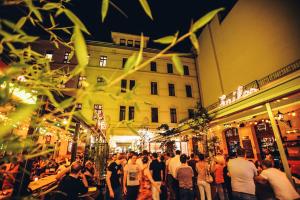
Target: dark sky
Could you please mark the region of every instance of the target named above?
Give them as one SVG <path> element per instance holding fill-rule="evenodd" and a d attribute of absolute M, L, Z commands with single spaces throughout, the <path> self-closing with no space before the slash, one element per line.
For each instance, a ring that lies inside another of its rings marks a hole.
<path fill-rule="evenodd" d="M 237 0 L 148 0 L 154 20 L 152 21 L 144 12 L 138 0 L 110 0 L 123 11 L 125 12 L 128 17 L 123 15 L 110 4 L 109 9 L 106 19 L 104 23 L 101 22 L 101 0 L 72 0 L 70 7 L 75 13 L 86 25 L 92 36 L 88 36 L 85 38 L 92 40 L 111 42 L 110 32 L 113 31 L 136 34 L 140 35 L 141 31 L 152 39 L 156 39 L 167 35 L 174 34 L 178 29 L 182 35 L 187 32 L 190 26 L 192 18 L 195 21 L 208 12 L 216 8 L 225 7 L 226 11 L 225 12 L 230 10 L 236 1 Z M 1 12 L 0 17 L 11 18 L 16 18 L 16 14 L 21 12 L 13 12 L 6 8 L 2 8 L 0 11 Z M 189 51 L 192 47 L 188 39 L 175 48 L 174 50 L 185 52 Z M 32 27 L 27 31 L 31 31 Z M 151 46 L 155 47 L 159 48 L 159 46 Z"/>

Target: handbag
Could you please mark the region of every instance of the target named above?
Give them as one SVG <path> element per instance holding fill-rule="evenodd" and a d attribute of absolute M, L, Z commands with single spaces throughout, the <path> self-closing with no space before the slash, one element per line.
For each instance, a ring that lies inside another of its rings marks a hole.
<path fill-rule="evenodd" d="M 207 170 L 206 172 L 205 181 L 208 183 L 212 183 L 213 182 L 213 178 L 209 172 Z"/>

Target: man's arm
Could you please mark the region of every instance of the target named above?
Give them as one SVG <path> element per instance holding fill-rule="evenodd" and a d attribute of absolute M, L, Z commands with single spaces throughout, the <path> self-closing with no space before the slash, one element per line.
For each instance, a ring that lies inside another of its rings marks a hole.
<path fill-rule="evenodd" d="M 112 188 L 110 179 L 111 177 L 112 172 L 108 170 L 107 172 L 106 181 L 109 191 L 110 194 L 113 193 L 113 189 Z"/>
<path fill-rule="evenodd" d="M 259 175 L 259 176 L 254 177 L 254 180 L 262 184 L 266 184 L 268 182 L 267 179 L 266 180 L 263 176 Z"/>
<path fill-rule="evenodd" d="M 127 170 L 127 166 L 125 166 L 124 170 L 123 185 L 123 190 L 125 195 L 127 192 L 126 184 L 127 182 L 127 177 L 128 173 Z"/>

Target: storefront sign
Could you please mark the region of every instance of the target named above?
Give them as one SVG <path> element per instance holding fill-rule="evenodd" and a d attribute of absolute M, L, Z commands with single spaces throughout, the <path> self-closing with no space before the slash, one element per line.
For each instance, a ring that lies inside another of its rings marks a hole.
<path fill-rule="evenodd" d="M 229 105 L 234 102 L 251 94 L 258 91 L 260 89 L 255 88 L 251 88 L 247 90 L 246 89 L 245 91 L 243 86 L 239 86 L 236 91 L 233 92 L 232 97 L 228 98 L 226 95 L 222 95 L 220 98 L 220 107 Z"/>

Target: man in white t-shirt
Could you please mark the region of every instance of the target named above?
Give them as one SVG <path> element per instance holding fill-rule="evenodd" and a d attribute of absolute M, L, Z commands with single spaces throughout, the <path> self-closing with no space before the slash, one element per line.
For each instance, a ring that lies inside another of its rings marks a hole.
<path fill-rule="evenodd" d="M 277 169 L 272 167 L 272 162 L 268 160 L 263 160 L 262 163 L 263 170 L 259 176 L 255 178 L 258 182 L 263 183 L 269 182 L 271 186 L 272 187 L 276 197 L 276 199 L 283 200 L 290 200 L 299 199 L 300 197 L 300 196 L 294 188 L 290 181 L 288 179 L 285 173 Z"/>
<path fill-rule="evenodd" d="M 179 183 L 177 179 L 176 178 L 176 171 L 179 166 L 181 166 L 180 157 L 181 152 L 180 150 L 176 150 L 176 152 L 174 153 L 176 153 L 175 157 L 171 158 L 170 162 L 169 163 L 169 170 L 171 174 L 172 178 L 172 187 L 175 193 L 176 199 L 176 200 L 180 199 L 179 194 Z"/>
<path fill-rule="evenodd" d="M 127 164 L 126 165 L 124 169 L 123 188 L 125 196 L 126 194 L 126 199 L 135 200 L 136 200 L 138 195 L 140 182 L 141 178 L 141 169 L 138 164 L 137 166 L 136 159 L 137 161 L 137 155 L 134 153 L 133 153 L 131 158 L 131 162 Z"/>
<path fill-rule="evenodd" d="M 228 170 L 231 177 L 232 195 L 235 199 L 243 199 L 256 200 L 255 191 L 254 177 L 257 176 L 257 170 L 254 164 L 251 162 L 245 159 L 245 150 L 242 148 L 238 148 L 237 151 L 237 158 L 229 160 L 228 165 Z"/>

